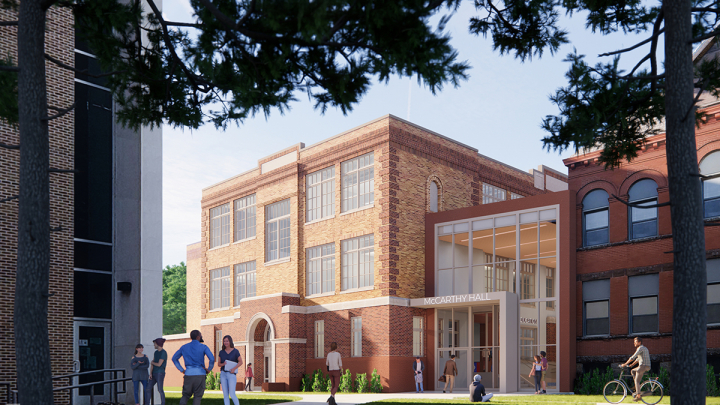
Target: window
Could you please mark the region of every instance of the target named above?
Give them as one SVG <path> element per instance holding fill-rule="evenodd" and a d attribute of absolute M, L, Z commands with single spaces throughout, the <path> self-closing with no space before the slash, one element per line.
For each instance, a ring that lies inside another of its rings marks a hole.
<path fill-rule="evenodd" d="M 429 208 L 431 212 L 438 212 L 439 198 L 440 198 L 438 192 L 439 192 L 438 185 L 435 181 L 430 181 L 429 190 L 429 198 L 430 206 Z"/>
<path fill-rule="evenodd" d="M 609 311 L 610 283 L 609 279 L 583 282 L 582 286 L 583 304 L 583 324 L 584 336 L 590 336 L 609 335 Z"/>
<path fill-rule="evenodd" d="M 521 360 L 531 360 L 536 353 L 537 335 L 537 329 L 533 328 L 521 327 L 520 339 L 521 349 Z"/>
<path fill-rule="evenodd" d="M 351 339 L 352 353 L 352 357 L 362 357 L 362 317 L 352 317 L 351 320 Z"/>
<path fill-rule="evenodd" d="M 483 204 L 486 204 L 506 200 L 506 190 L 484 183 L 483 186 Z"/>
<path fill-rule="evenodd" d="M 266 207 L 266 261 L 271 261 L 288 257 L 290 256 L 290 198 L 273 204 Z"/>
<path fill-rule="evenodd" d="M 424 317 L 420 316 L 414 316 L 413 319 L 413 356 L 424 356 Z"/>
<path fill-rule="evenodd" d="M 707 281 L 707 324 L 720 324 L 720 259 L 712 259 L 706 261 Z"/>
<path fill-rule="evenodd" d="M 522 198 L 524 197 L 522 195 L 510 192 L 510 199 L 512 200 Z"/>
<path fill-rule="evenodd" d="M 374 204 L 374 169 L 373 165 L 374 161 L 373 152 L 341 163 L 342 191 L 342 198 L 341 213 Z"/>
<path fill-rule="evenodd" d="M 255 194 L 234 201 L 235 215 L 235 234 L 234 241 L 238 241 L 254 237 L 256 236 L 256 206 L 255 208 L 256 199 Z"/>
<path fill-rule="evenodd" d="M 210 209 L 211 230 L 210 241 L 210 248 L 212 248 L 228 244 L 230 243 L 231 222 L 230 215 L 230 204 L 229 203 Z"/>
<path fill-rule="evenodd" d="M 324 345 L 324 320 L 316 320 L 315 323 L 315 358 L 325 358 Z"/>
<path fill-rule="evenodd" d="M 648 208 L 628 207 L 629 213 L 629 231 L 630 239 L 635 239 L 654 236 L 658 235 L 658 211 L 657 207 Z M 629 191 L 629 202 L 643 206 L 656 205 L 658 200 L 657 185 L 652 179 L 643 179 L 632 185 Z"/>
<path fill-rule="evenodd" d="M 705 157 L 701 162 L 699 166 L 700 174 L 708 177 L 703 179 L 703 197 L 704 217 L 708 218 L 720 216 L 720 151 L 714 151 Z"/>
<path fill-rule="evenodd" d="M 211 288 L 210 295 L 211 310 L 230 307 L 230 302 L 231 298 L 230 294 L 231 286 L 230 267 L 219 268 L 221 269 L 210 270 L 210 284 Z"/>
<path fill-rule="evenodd" d="M 306 221 L 309 222 L 323 218 L 335 216 L 335 208 L 334 204 L 335 200 L 335 167 L 330 167 L 307 175 L 307 191 L 306 195 L 307 201 L 307 205 L 306 212 L 307 216 Z"/>
<path fill-rule="evenodd" d="M 650 274 L 648 275 L 636 276 L 628 278 L 628 290 L 630 301 L 630 333 L 634 334 L 643 333 L 651 333 L 658 332 L 658 299 L 659 279 L 658 274 Z"/>
<path fill-rule="evenodd" d="M 256 296 L 256 262 L 254 261 L 234 265 L 235 267 L 235 306 L 240 305 L 240 300 L 244 298 Z"/>
<path fill-rule="evenodd" d="M 520 299 L 535 299 L 535 264 L 531 263 L 521 262 L 521 272 L 520 276 L 521 290 L 521 295 Z"/>
<path fill-rule="evenodd" d="M 583 200 L 583 247 L 591 246 L 609 243 L 609 212 L 608 195 L 606 191 L 598 189 L 592 191 L 585 196 Z"/>
<path fill-rule="evenodd" d="M 310 248 L 306 250 L 307 260 L 307 291 L 307 295 L 335 292 L 335 244 L 331 243 L 321 246 Z"/>
<path fill-rule="evenodd" d="M 223 344 L 223 339 L 222 330 L 220 329 L 216 329 L 215 332 L 216 353 L 218 353 L 222 350 Z"/>
<path fill-rule="evenodd" d="M 342 258 L 341 291 L 374 286 L 374 235 L 368 235 L 342 241 L 341 245 Z"/>
<path fill-rule="evenodd" d="M 554 280 L 555 270 L 554 268 L 546 267 L 546 287 L 545 285 L 546 293 L 546 297 L 550 298 L 551 297 L 555 297 L 554 292 Z M 555 301 L 546 301 L 546 309 L 554 310 L 555 305 Z"/>

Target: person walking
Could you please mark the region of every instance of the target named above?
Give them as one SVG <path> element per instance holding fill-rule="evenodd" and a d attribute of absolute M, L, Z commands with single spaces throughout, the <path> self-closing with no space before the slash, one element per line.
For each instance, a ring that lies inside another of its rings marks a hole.
<path fill-rule="evenodd" d="M 204 342 L 201 332 L 197 330 L 193 330 L 190 334 L 191 342 L 184 345 L 173 355 L 172 360 L 177 369 L 184 375 L 183 379 L 182 396 L 178 405 L 186 405 L 192 395 L 193 398 L 193 405 L 200 405 L 202 397 L 204 394 L 207 374 L 214 367 L 215 359 L 211 351 L 206 345 L 202 344 Z M 185 368 L 183 368 L 179 361 L 180 357 L 184 358 Z M 205 368 L 205 362 L 204 357 L 207 357 L 209 361 L 209 367 Z"/>
<path fill-rule="evenodd" d="M 160 397 L 160 405 L 165 405 L 165 395 L 163 386 L 167 361 L 167 352 L 162 348 L 166 339 L 158 338 L 153 341 L 155 350 L 153 360 L 150 364 L 150 372 L 148 389 L 150 397 L 152 394 L 153 388 L 156 384 Z"/>
<path fill-rule="evenodd" d="M 245 391 L 252 391 L 252 382 L 253 376 L 252 363 L 248 363 L 247 366 L 245 373 L 245 381 L 246 379 L 245 386 Z"/>
<path fill-rule="evenodd" d="M 237 371 L 242 364 L 242 360 L 239 351 L 234 348 L 234 344 L 231 336 L 227 335 L 223 337 L 223 344 L 218 356 L 219 358 L 218 366 L 221 366 L 220 378 L 223 395 L 224 405 L 229 405 L 231 397 L 235 405 L 240 405 L 236 394 L 237 376 Z"/>
<path fill-rule="evenodd" d="M 142 383 L 143 405 L 150 405 L 149 392 L 147 389 L 148 381 L 148 370 L 150 363 L 148 357 L 143 354 L 144 347 L 142 344 L 138 344 L 135 349 L 135 353 L 131 360 L 131 368 L 133 371 L 132 377 L 134 392 L 135 404 L 140 405 L 140 396 L 139 387 Z"/>
<path fill-rule="evenodd" d="M 542 373 L 543 375 L 541 357 L 540 355 L 534 355 L 534 362 L 532 363 L 531 370 L 529 377 L 534 377 L 535 387 L 536 391 L 535 394 L 541 394 L 542 392 L 541 383 Z"/>
<path fill-rule="evenodd" d="M 451 354 L 449 359 L 445 364 L 443 375 L 444 374 L 446 378 L 445 385 L 443 392 L 444 394 L 449 387 L 449 391 L 451 394 L 454 386 L 455 375 L 457 377 L 458 371 L 455 361 L 455 354 Z"/>
<path fill-rule="evenodd" d="M 482 377 L 479 373 L 474 376 L 474 382 L 470 385 L 469 389 L 470 393 L 470 402 L 488 402 L 493 397 L 493 393 L 486 394 L 484 385 L 481 383 Z"/>
<path fill-rule="evenodd" d="M 340 379 L 342 372 L 342 362 L 340 353 L 337 350 L 337 342 L 332 342 L 330 347 L 331 349 L 330 353 L 327 354 L 326 364 L 332 384 L 331 389 L 331 396 L 333 401 L 339 385 Z"/>
<path fill-rule="evenodd" d="M 415 362 L 413 362 L 413 368 L 416 387 L 416 393 L 424 392 L 423 382 L 423 378 L 424 364 L 419 356 L 417 356 Z"/>
<path fill-rule="evenodd" d="M 545 351 L 541 351 L 540 353 L 541 357 L 542 369 L 542 376 L 541 380 L 542 390 L 542 394 L 546 394 L 546 376 L 548 368 L 548 364 L 547 355 Z"/>
<path fill-rule="evenodd" d="M 635 393 L 633 396 L 633 401 L 639 401 L 642 396 L 640 389 L 640 383 L 644 374 L 650 369 L 651 361 L 649 351 L 642 343 L 642 338 L 636 336 L 634 340 L 634 345 L 637 349 L 633 355 L 627 362 L 622 365 L 622 367 L 631 367 L 637 364 L 637 367 L 631 370 L 631 373 L 634 379 L 635 385 Z"/>

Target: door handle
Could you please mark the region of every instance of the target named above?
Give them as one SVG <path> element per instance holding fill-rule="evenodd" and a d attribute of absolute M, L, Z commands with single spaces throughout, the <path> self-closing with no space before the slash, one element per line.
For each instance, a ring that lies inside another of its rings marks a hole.
<path fill-rule="evenodd" d="M 73 373 L 77 373 L 80 372 L 81 366 L 80 360 L 74 360 L 73 362 L 72 369 Z"/>

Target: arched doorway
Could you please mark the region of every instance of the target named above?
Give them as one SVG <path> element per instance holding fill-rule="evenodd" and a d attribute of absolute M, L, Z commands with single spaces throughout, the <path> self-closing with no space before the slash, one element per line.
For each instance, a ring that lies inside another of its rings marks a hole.
<path fill-rule="evenodd" d="M 246 362 L 251 362 L 253 365 L 253 371 L 254 375 L 253 382 L 253 387 L 260 387 L 263 382 L 275 382 L 275 363 L 274 365 L 275 351 L 274 343 L 275 336 L 274 327 L 269 317 L 263 313 L 258 313 L 253 316 L 248 324 L 246 335 L 246 340 L 248 343 L 246 347 Z"/>

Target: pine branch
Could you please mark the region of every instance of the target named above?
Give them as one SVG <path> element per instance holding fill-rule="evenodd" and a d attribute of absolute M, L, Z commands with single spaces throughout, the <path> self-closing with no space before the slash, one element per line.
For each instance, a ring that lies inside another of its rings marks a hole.
<path fill-rule="evenodd" d="M 720 34 L 720 29 L 709 32 L 709 33 L 691 39 L 689 43 L 691 44 L 703 41 L 707 39 L 712 38 Z"/>
<path fill-rule="evenodd" d="M 60 117 L 68 113 L 74 109 L 77 103 L 73 103 L 71 106 L 65 109 L 60 108 L 51 106 L 46 107 L 52 110 L 58 111 L 58 113 L 44 118 L 41 120 L 48 121 L 49 121 Z"/>
<path fill-rule="evenodd" d="M 16 26 L 18 25 L 18 21 L 0 21 L 0 27 L 5 26 Z"/>
<path fill-rule="evenodd" d="M 636 208 L 657 208 L 671 205 L 671 202 L 667 202 L 658 204 L 648 205 L 641 205 L 637 203 L 631 203 L 623 200 L 619 197 L 616 195 L 612 194 L 612 196 L 618 200 L 620 202 L 629 207 Z"/>
<path fill-rule="evenodd" d="M 51 227 L 50 229 L 50 232 L 59 232 L 63 231 L 63 230 L 62 226 L 57 226 L 59 227 L 53 227 L 55 228 Z"/>
<path fill-rule="evenodd" d="M 48 171 L 50 173 L 79 173 L 79 170 L 69 169 L 65 169 L 49 168 Z"/>
<path fill-rule="evenodd" d="M 205 25 L 203 24 L 188 23 L 180 22 L 173 22 L 167 21 L 166 20 L 165 25 L 169 26 L 188 27 L 196 28 L 200 29 L 205 27 Z"/>
<path fill-rule="evenodd" d="M 0 71 L 19 72 L 20 68 L 16 66 L 10 66 L 0 65 Z"/>
<path fill-rule="evenodd" d="M 3 148 L 13 150 L 18 150 L 20 149 L 20 145 L 13 145 L 7 144 L 0 142 L 0 148 Z"/>
<path fill-rule="evenodd" d="M 663 28 L 657 32 L 657 33 L 643 41 L 642 41 L 631 47 L 611 52 L 603 53 L 598 55 L 598 57 L 610 56 L 627 52 L 631 51 L 640 47 L 650 42 L 660 34 L 664 33 L 665 29 Z"/>
<path fill-rule="evenodd" d="M 79 70 L 56 59 L 45 53 L 45 58 L 60 67 L 74 72 L 76 73 L 95 78 L 98 78 L 115 75 L 116 74 L 123 73 L 126 71 L 115 71 L 96 75 L 88 73 L 88 70 Z"/>
<path fill-rule="evenodd" d="M 0 199 L 0 203 L 6 202 L 14 200 L 19 199 L 19 195 L 16 195 L 2 199 Z"/>

